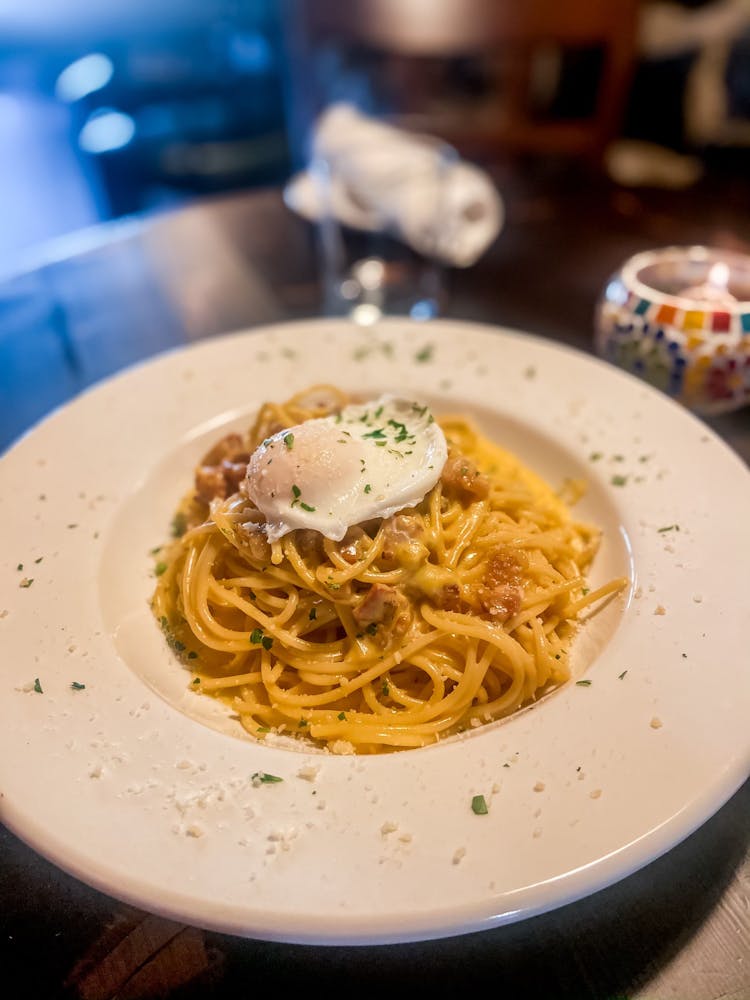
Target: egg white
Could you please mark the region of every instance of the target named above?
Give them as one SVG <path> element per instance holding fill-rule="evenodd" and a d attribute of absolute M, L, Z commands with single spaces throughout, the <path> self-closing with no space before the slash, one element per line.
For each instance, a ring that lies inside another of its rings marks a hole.
<path fill-rule="evenodd" d="M 339 414 L 311 420 L 281 431 L 262 443 L 248 461 L 245 491 L 264 516 L 268 540 L 273 541 L 298 528 L 314 529 L 331 540 L 341 540 L 350 526 L 375 518 L 383 518 L 419 503 L 438 481 L 447 457 L 447 445 L 443 433 L 426 404 L 385 394 L 374 401 L 346 406 Z"/>

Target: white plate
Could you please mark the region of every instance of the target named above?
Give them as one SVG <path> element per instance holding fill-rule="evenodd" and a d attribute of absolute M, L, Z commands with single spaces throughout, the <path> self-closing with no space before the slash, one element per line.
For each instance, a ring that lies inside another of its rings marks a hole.
<path fill-rule="evenodd" d="M 0 700 L 0 817 L 33 848 L 87 883 L 147 910 L 222 932 L 300 943 L 378 943 L 425 939 L 487 928 L 559 906 L 618 880 L 674 846 L 719 808 L 747 777 L 750 748 L 747 654 L 750 476 L 740 460 L 697 419 L 645 384 L 593 358 L 523 334 L 443 320 L 422 325 L 393 320 L 376 330 L 355 329 L 342 322 L 310 321 L 226 337 L 163 356 L 97 387 L 37 427 L 0 461 L 2 696 Z M 588 629 L 577 645 L 576 670 L 586 671 L 590 686 L 569 685 L 526 712 L 455 741 L 420 750 L 367 758 L 306 754 L 238 739 L 223 712 L 195 717 L 208 700 L 193 697 L 148 611 L 154 546 L 164 539 L 176 501 L 189 483 L 194 459 L 228 425 L 244 426 L 263 399 L 281 399 L 315 381 L 332 381 L 352 391 L 399 390 L 426 396 L 438 410 L 466 411 L 553 483 L 584 475 L 592 485 L 579 511 L 603 525 L 606 536 L 593 575 L 630 572 L 634 586 Z M 261 770 L 283 777 L 280 783 L 253 786 L 250 775 Z M 474 794 L 485 794 L 489 815 L 472 814 Z M 312 781 L 298 775 L 311 762 L 320 768 Z"/>

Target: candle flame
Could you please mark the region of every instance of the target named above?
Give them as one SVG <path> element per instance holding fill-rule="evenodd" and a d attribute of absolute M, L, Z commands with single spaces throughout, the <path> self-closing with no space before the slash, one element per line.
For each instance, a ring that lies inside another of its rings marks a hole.
<path fill-rule="evenodd" d="M 709 270 L 707 278 L 710 285 L 714 286 L 718 289 L 726 289 L 728 284 L 730 272 L 728 266 L 725 262 L 717 261 Z"/>

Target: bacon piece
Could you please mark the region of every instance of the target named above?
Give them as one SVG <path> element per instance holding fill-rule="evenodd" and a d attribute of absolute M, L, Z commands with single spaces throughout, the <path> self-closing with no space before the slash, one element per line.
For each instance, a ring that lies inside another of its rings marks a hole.
<path fill-rule="evenodd" d="M 490 481 L 488 477 L 480 473 L 476 466 L 468 459 L 459 453 L 453 453 L 448 457 L 441 475 L 441 479 L 445 493 L 452 493 L 461 499 L 471 501 L 484 499 L 488 496 L 490 489 Z"/>
<path fill-rule="evenodd" d="M 201 466 L 218 466 L 226 459 L 230 459 L 242 452 L 246 451 L 246 446 L 242 437 L 236 433 L 230 433 L 218 441 L 203 457 L 200 463 Z"/>
<path fill-rule="evenodd" d="M 478 591 L 478 598 L 483 611 L 492 617 L 504 620 L 514 615 L 519 611 L 523 597 L 523 589 L 522 584 L 524 573 L 528 566 L 528 558 L 524 550 L 516 550 L 506 546 L 500 546 L 490 554 L 482 583 Z"/>
<path fill-rule="evenodd" d="M 371 586 L 367 594 L 353 610 L 353 616 L 357 624 L 364 629 L 370 631 L 381 645 L 386 645 L 392 636 L 404 635 L 409 625 L 409 603 L 405 596 L 390 586 L 375 583 Z"/>
<path fill-rule="evenodd" d="M 461 596 L 461 592 L 458 584 L 444 584 L 434 602 L 439 609 L 454 612 L 460 612 L 465 609 Z"/>
<path fill-rule="evenodd" d="M 248 453 L 241 453 L 232 457 L 232 460 L 226 459 L 222 461 L 221 466 L 227 490 L 227 496 L 237 491 L 241 483 L 245 479 L 247 472 L 247 466 L 250 456 Z"/>
<path fill-rule="evenodd" d="M 271 546 L 262 527 L 251 522 L 237 526 L 236 534 L 243 548 L 254 562 L 266 564 L 270 562 L 271 554 Z"/>
<path fill-rule="evenodd" d="M 237 491 L 245 477 L 249 457 L 244 440 L 239 434 L 233 433 L 225 436 L 205 454 L 195 473 L 195 490 L 198 497 L 208 503 L 217 498 L 224 499 Z"/>
<path fill-rule="evenodd" d="M 404 514 L 397 514 L 384 522 L 384 542 L 382 552 L 383 559 L 390 562 L 396 559 L 400 550 L 407 548 L 416 551 L 413 544 L 424 535 L 423 523 L 418 516 Z"/>
<path fill-rule="evenodd" d="M 210 503 L 214 498 L 226 498 L 226 483 L 222 468 L 218 466 L 199 466 L 196 470 L 194 483 L 197 496 L 206 503 Z"/>

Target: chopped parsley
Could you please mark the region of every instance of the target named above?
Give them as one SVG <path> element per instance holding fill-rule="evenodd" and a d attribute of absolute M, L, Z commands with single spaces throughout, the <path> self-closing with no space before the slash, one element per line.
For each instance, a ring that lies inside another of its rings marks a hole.
<path fill-rule="evenodd" d="M 425 363 L 431 360 L 433 356 L 434 347 L 430 344 L 427 344 L 415 354 L 414 359 L 419 363 Z"/>
<path fill-rule="evenodd" d="M 362 438 L 369 439 L 369 438 L 376 439 L 382 439 L 386 436 L 383 428 L 377 428 L 371 432 L 364 434 Z"/>
<path fill-rule="evenodd" d="M 37 693 L 44 693 L 39 679 L 37 676 L 34 681 L 33 690 Z"/>
<path fill-rule="evenodd" d="M 77 682 L 78 681 L 73 681 L 70 686 L 72 690 L 78 691 L 80 690 L 84 690 L 86 686 L 85 684 Z"/>
<path fill-rule="evenodd" d="M 265 784 L 272 783 L 278 783 L 283 781 L 283 778 L 275 775 L 264 772 L 255 772 L 250 779 L 255 783 Z M 258 731 L 268 731 L 259 729 Z"/>
<path fill-rule="evenodd" d="M 192 686 L 197 686 L 201 684 L 201 678 L 199 677 L 195 677 L 192 682 Z"/>
<path fill-rule="evenodd" d="M 368 635 L 372 636 L 376 634 L 378 626 L 378 623 L 374 622 L 370 622 L 366 627 L 365 631 Z"/>
<path fill-rule="evenodd" d="M 23 563 L 19 563 L 18 565 L 17 563 L 17 571 L 23 571 Z"/>
<path fill-rule="evenodd" d="M 310 621 L 312 621 L 316 620 L 317 616 L 317 611 L 316 607 L 312 607 L 309 612 L 309 613 L 308 617 Z"/>
<path fill-rule="evenodd" d="M 369 494 L 370 493 L 372 489 L 371 484 L 366 484 L 364 488 L 364 492 L 365 494 Z"/>
<path fill-rule="evenodd" d="M 156 564 L 155 569 L 155 576 L 160 576 L 168 569 L 167 563 L 161 561 Z"/>
<path fill-rule="evenodd" d="M 43 559 L 45 557 L 41 556 L 34 560 L 35 564 L 40 564 Z"/>
<path fill-rule="evenodd" d="M 250 643 L 254 645 L 261 645 L 266 650 L 270 650 L 273 644 L 273 638 L 269 636 L 266 636 L 261 628 L 255 628 L 250 635 Z"/>
<path fill-rule="evenodd" d="M 621 487 L 626 485 L 627 481 L 627 476 L 619 475 L 615 475 L 611 477 L 611 484 L 615 486 Z"/>
<path fill-rule="evenodd" d="M 307 512 L 315 512 L 317 507 L 306 504 L 305 502 L 300 502 L 300 507 Z"/>
<path fill-rule="evenodd" d="M 188 652 L 187 657 L 189 659 L 196 659 L 198 658 L 198 654 L 196 651 L 192 650 Z"/>
<path fill-rule="evenodd" d="M 622 672 L 622 673 L 618 675 L 618 679 L 623 680 L 626 675 L 628 671 L 627 672 L 627 669 Z"/>
<path fill-rule="evenodd" d="M 589 460 L 593 462 L 599 461 L 603 457 L 603 453 L 599 451 L 590 453 Z"/>
<path fill-rule="evenodd" d="M 346 715 L 343 711 L 338 714 L 337 718 L 342 721 L 346 721 Z"/>
<path fill-rule="evenodd" d="M 477 815 L 487 815 L 489 811 L 485 796 L 480 794 L 472 797 L 471 804 L 472 811 Z"/>
<path fill-rule="evenodd" d="M 592 682 L 591 680 L 585 679 L 584 680 L 580 680 L 576 682 L 576 686 L 587 686 L 585 687 L 591 686 Z"/>
<path fill-rule="evenodd" d="M 301 495 L 301 491 L 299 487 L 294 483 L 291 488 L 294 499 L 292 506 L 298 501 Z"/>
<path fill-rule="evenodd" d="M 25 589 L 30 588 L 34 581 L 34 578 L 25 578 L 20 581 L 19 586 Z"/>
<path fill-rule="evenodd" d="M 662 527 L 658 529 L 658 533 L 663 533 L 673 531 L 679 531 L 680 529 L 679 524 L 673 524 Z"/>
<path fill-rule="evenodd" d="M 388 697 L 390 693 L 390 689 L 388 680 L 384 679 L 382 683 L 382 689 L 381 689 L 383 697 Z"/>
<path fill-rule="evenodd" d="M 288 450 L 292 450 L 294 442 L 294 433 L 289 433 L 284 436 L 284 444 Z"/>

